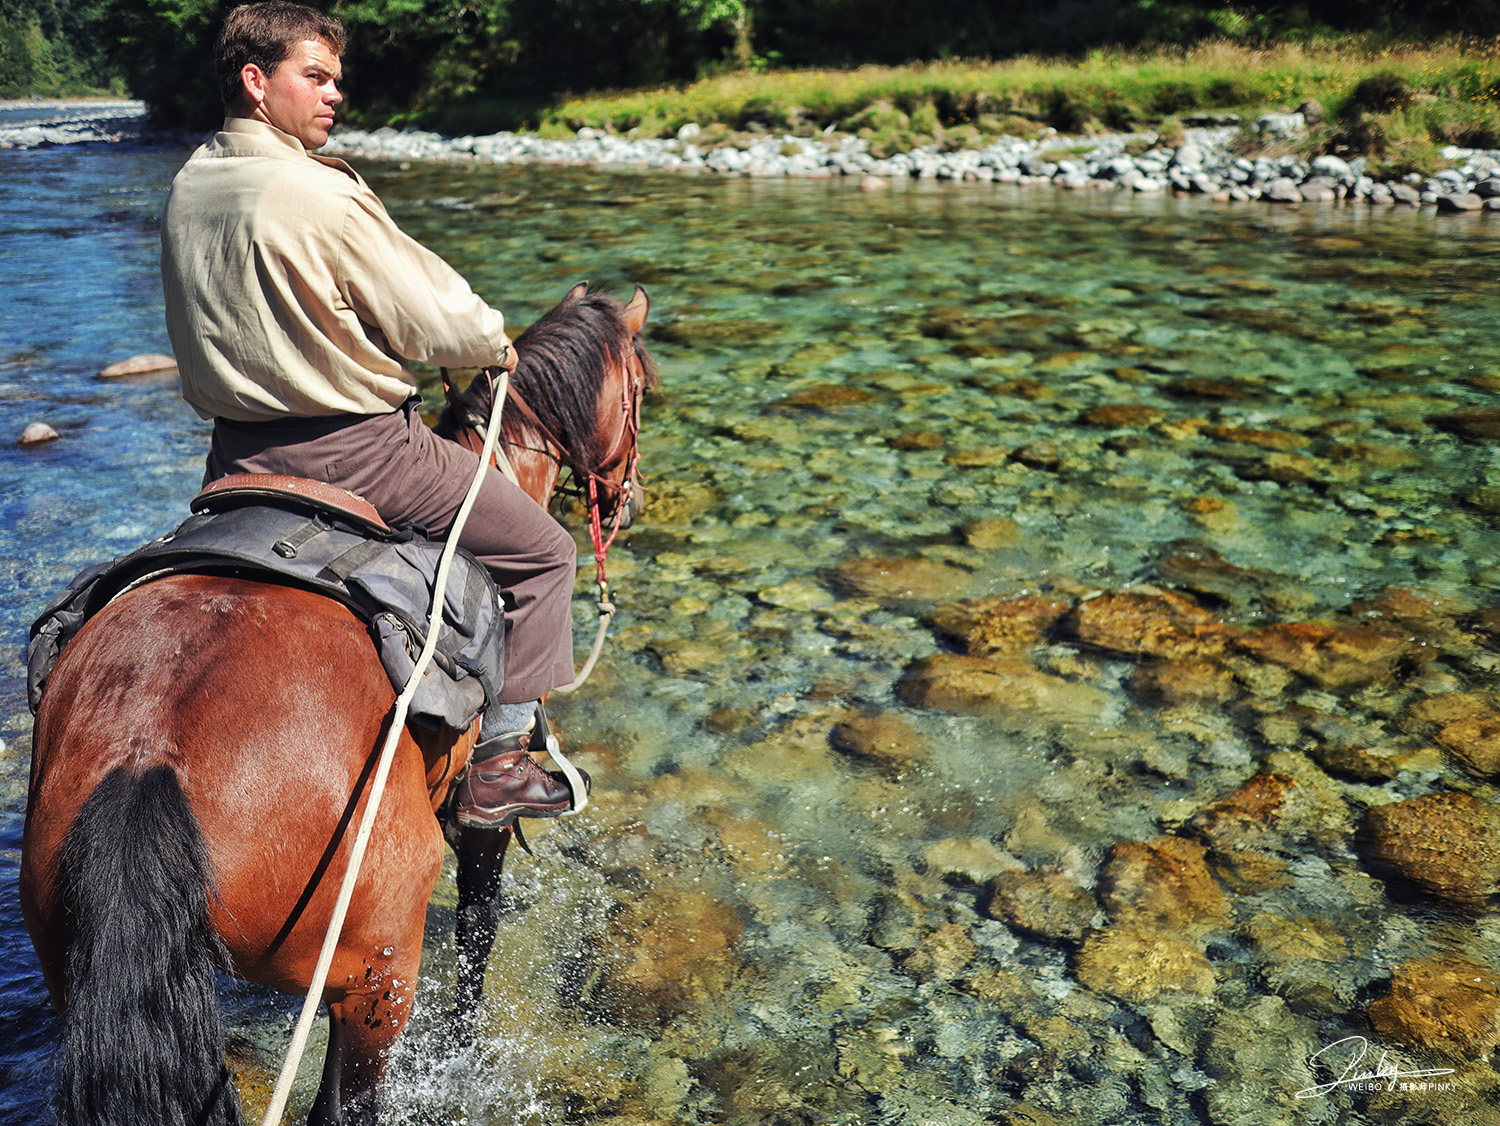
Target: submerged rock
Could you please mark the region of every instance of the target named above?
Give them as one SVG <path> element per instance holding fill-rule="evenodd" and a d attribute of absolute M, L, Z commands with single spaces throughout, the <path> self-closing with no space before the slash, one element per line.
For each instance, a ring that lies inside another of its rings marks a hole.
<path fill-rule="evenodd" d="M 835 567 L 832 577 L 836 586 L 853 597 L 868 598 L 887 604 L 903 605 L 938 602 L 971 585 L 972 579 L 969 572 L 949 564 L 919 557 L 871 557 L 846 560 Z"/>
<path fill-rule="evenodd" d="M 1086 938 L 1076 958 L 1075 976 L 1086 988 L 1130 1002 L 1145 1002 L 1165 993 L 1181 993 L 1210 996 L 1216 987 L 1213 970 L 1205 955 L 1192 943 L 1149 926 L 1125 923 L 1112 925 Z"/>
<path fill-rule="evenodd" d="M 992 550 L 1015 546 L 1022 541 L 1023 535 L 1015 521 L 1005 517 L 986 517 L 965 526 L 962 533 L 965 542 L 971 547 L 981 550 Z"/>
<path fill-rule="evenodd" d="M 957 924 L 948 923 L 941 926 L 923 938 L 912 952 L 901 963 L 902 970 L 919 981 L 937 980 L 951 981 L 959 977 L 965 968 L 971 964 L 978 953 L 978 948 L 969 936 L 967 928 Z"/>
<path fill-rule="evenodd" d="M 1409 719 L 1415 724 L 1436 726 L 1435 741 L 1471 772 L 1486 777 L 1500 774 L 1500 709 L 1487 697 L 1478 693 L 1450 693 L 1421 700 L 1410 710 Z"/>
<path fill-rule="evenodd" d="M 852 717 L 834 727 L 830 736 L 831 745 L 841 752 L 868 760 L 891 772 L 900 773 L 925 761 L 930 752 L 925 741 L 908 720 L 890 713 Z"/>
<path fill-rule="evenodd" d="M 1406 800 L 1370 809 L 1359 832 L 1369 866 L 1378 876 L 1403 880 L 1446 902 L 1469 909 L 1483 908 L 1500 889 L 1500 811 L 1491 803 L 1464 793 L 1447 793 Z"/>
<path fill-rule="evenodd" d="M 1482 409 L 1453 413 L 1435 417 L 1430 420 L 1440 428 L 1465 438 L 1477 441 L 1491 441 L 1500 440 L 1500 409 Z"/>
<path fill-rule="evenodd" d="M 1052 941 L 1078 942 L 1092 925 L 1098 906 L 1092 894 L 1065 873 L 1049 871 L 1001 873 L 989 887 L 983 909 L 985 913 L 1024 933 Z"/>
<path fill-rule="evenodd" d="M 1251 919 L 1248 929 L 1257 950 L 1261 977 L 1270 988 L 1301 1012 L 1342 1012 L 1352 998 L 1352 990 L 1340 984 L 1330 966 L 1343 960 L 1350 955 L 1350 941 L 1325 920 L 1306 917 L 1287 917 L 1267 911 Z"/>
<path fill-rule="evenodd" d="M 1109 404 L 1096 407 L 1085 412 L 1078 420 L 1085 426 L 1100 428 L 1144 427 L 1153 425 L 1165 418 L 1165 413 L 1159 408 L 1145 404 Z"/>
<path fill-rule="evenodd" d="M 1115 655 L 1135 658 L 1152 657 L 1171 659 L 1203 658 L 1221 655 L 1233 633 L 1233 628 L 1217 620 L 1214 614 L 1181 594 L 1146 585 L 1106 592 L 1098 597 L 1082 601 L 1061 623 L 1063 629 L 1084 644 Z"/>
<path fill-rule="evenodd" d="M 777 406 L 785 408 L 817 410 L 830 410 L 866 404 L 879 401 L 882 396 L 868 390 L 836 384 L 827 384 L 810 387 L 793 393 L 778 401 Z"/>
<path fill-rule="evenodd" d="M 1045 673 L 1026 663 L 939 653 L 914 663 L 897 686 L 898 697 L 913 706 L 965 713 L 1006 715 L 1016 719 L 1040 719 L 1058 721 L 1096 718 L 1108 709 L 1109 697 L 1101 690 Z"/>
<path fill-rule="evenodd" d="M 1207 865 L 1203 844 L 1167 835 L 1148 842 L 1120 842 L 1113 846 L 1101 872 L 1100 897 L 1113 922 L 1155 927 L 1171 933 L 1193 932 L 1218 927 L 1227 921 L 1225 897 Z"/>
<path fill-rule="evenodd" d="M 1279 624 L 1243 633 L 1234 642 L 1237 648 L 1258 658 L 1295 672 L 1322 688 L 1335 689 L 1353 688 L 1392 677 L 1409 647 L 1408 641 L 1400 635 L 1370 626 L 1353 626 L 1325 621 L 1309 621 Z"/>
<path fill-rule="evenodd" d="M 1340 788 L 1303 754 L 1283 750 L 1267 757 L 1267 771 L 1254 775 L 1233 792 L 1200 811 L 1189 823 L 1191 830 L 1218 854 L 1228 855 L 1258 852 L 1273 856 L 1298 853 L 1300 841 L 1330 842 L 1342 839 L 1351 830 L 1351 818 Z"/>
<path fill-rule="evenodd" d="M 1174 541 L 1153 565 L 1157 578 L 1166 585 L 1182 589 L 1216 604 L 1241 606 L 1266 593 L 1289 584 L 1289 580 L 1271 572 L 1237 566 L 1209 545 L 1191 539 Z"/>
<path fill-rule="evenodd" d="M 1408 962 L 1397 968 L 1391 979 L 1390 994 L 1372 1003 L 1368 1011 L 1372 1027 L 1380 1037 L 1419 1050 L 1432 1051 L 1465 1059 L 1491 1052 L 1500 1042 L 1500 978 L 1490 968 L 1462 959 L 1455 958 Z"/>
<path fill-rule="evenodd" d="M 612 923 L 613 958 L 603 977 L 608 987 L 594 990 L 595 1002 L 637 1020 L 660 1021 L 702 1002 L 704 995 L 721 991 L 738 969 L 734 952 L 742 927 L 736 909 L 704 892 L 684 892 L 678 887 L 650 891 L 626 901 Z"/>
<path fill-rule="evenodd" d="M 954 642 L 970 655 L 983 656 L 1021 653 L 1042 641 L 1048 631 L 1072 606 L 1072 602 L 1043 596 L 1017 596 L 980 599 L 942 605 L 924 620 L 942 637 Z"/>
<path fill-rule="evenodd" d="M 98 373 L 99 379 L 113 379 L 152 374 L 165 374 L 176 371 L 178 366 L 176 361 L 171 355 L 157 354 L 141 354 L 107 366 Z"/>
<path fill-rule="evenodd" d="M 1220 704 L 1233 699 L 1239 692 L 1230 670 L 1210 661 L 1164 661 L 1141 665 L 1125 679 L 1124 686 L 1133 698 L 1148 705 L 1174 707 L 1189 704 Z"/>

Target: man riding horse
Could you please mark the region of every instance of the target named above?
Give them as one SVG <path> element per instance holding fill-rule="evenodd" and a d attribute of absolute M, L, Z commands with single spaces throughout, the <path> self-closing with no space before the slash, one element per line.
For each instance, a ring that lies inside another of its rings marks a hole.
<path fill-rule="evenodd" d="M 478 464 L 475 453 L 433 435 L 422 422 L 407 359 L 451 367 L 516 367 L 502 315 L 479 298 L 456 271 L 397 227 L 374 192 L 345 162 L 313 153 L 325 144 L 339 104 L 344 29 L 333 16 L 284 0 L 235 7 L 227 17 L 215 50 L 216 72 L 227 115 L 221 130 L 194 153 L 173 182 L 162 226 L 162 268 L 168 329 L 187 403 L 214 424 L 204 483 L 235 473 L 272 473 L 317 479 L 365 497 L 389 524 L 415 523 L 440 536 L 449 530 Z M 459 543 L 485 564 L 504 594 L 508 625 L 504 687 L 482 716 L 479 740 L 457 796 L 455 815 L 463 826 L 499 829 L 522 817 L 552 817 L 574 808 L 576 798 L 562 774 L 541 769 L 531 756 L 549 737 L 540 697 L 573 677 L 570 608 L 577 552 L 570 535 L 536 502 L 491 465 Z"/>

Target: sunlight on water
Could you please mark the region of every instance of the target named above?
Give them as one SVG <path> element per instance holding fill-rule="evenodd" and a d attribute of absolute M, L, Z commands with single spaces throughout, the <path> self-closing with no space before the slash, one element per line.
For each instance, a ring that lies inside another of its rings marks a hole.
<path fill-rule="evenodd" d="M 447 1046 L 454 888 L 448 871 L 433 901 L 417 1013 L 392 1065 L 391 1120 L 404 1123 L 1464 1123 L 1493 1101 L 1500 929 L 1486 911 L 1500 854 L 1495 817 L 1500 479 L 1500 308 L 1493 299 L 1500 226 L 1491 218 L 1309 207 L 1299 211 L 952 185 L 862 195 L 839 184 L 650 177 L 579 169 L 366 168 L 400 224 L 441 252 L 521 325 L 583 277 L 623 295 L 645 283 L 663 390 L 648 400 L 642 439 L 649 508 L 609 557 L 622 614 L 593 682 L 550 710 L 597 786 L 588 812 L 535 831 L 536 859 L 513 853 L 479 1045 L 454 1057 Z M 42 450 L 0 449 L 9 605 L 0 705 L 6 872 L 17 864 L 29 728 L 18 651 L 34 613 L 79 567 L 174 525 L 197 482 L 206 432 L 164 383 L 99 384 L 96 369 L 133 352 L 164 350 L 152 228 L 173 153 L 6 154 L 0 185 L 0 368 L 9 434 L 42 417 L 64 433 Z M 47 1097 L 46 1052 L 56 1032 L 15 911 L 4 908 L 2 1118 L 36 1122 Z M 1350 1034 L 1454 1075 L 1444 1090 L 1296 1094 L 1329 1078 L 1307 1057 Z M 247 1106 L 265 1098 L 296 1002 L 243 988 L 226 997 Z M 591 566 L 582 569 L 575 612 L 577 637 L 592 633 Z M 313 1052 L 293 1104 L 305 1114 L 319 1065 Z M 1451 808 L 1412 800 L 1466 794 Z"/>

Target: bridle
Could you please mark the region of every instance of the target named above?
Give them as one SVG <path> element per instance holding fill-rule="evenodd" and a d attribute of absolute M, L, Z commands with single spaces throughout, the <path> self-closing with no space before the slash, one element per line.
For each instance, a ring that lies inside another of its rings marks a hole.
<path fill-rule="evenodd" d="M 611 446 L 598 465 L 585 468 L 566 443 L 545 424 L 510 381 L 506 381 L 506 402 L 519 412 L 526 425 L 540 436 L 544 445 L 516 447 L 540 453 L 569 471 L 574 483 L 562 490 L 577 493 L 584 501 L 595 559 L 600 627 L 593 651 L 572 685 L 560 686 L 553 691 L 567 691 L 580 685 L 591 671 L 616 608 L 609 595 L 606 564 L 608 551 L 622 529 L 629 526 L 642 502 L 639 435 L 645 374 L 632 346 L 629 376 L 622 380 L 618 415 L 619 425 Z M 486 437 L 486 422 L 465 411 L 453 440 L 473 452 L 480 453 Z M 601 512 L 601 495 L 616 494 L 607 536 Z M 492 403 L 498 369 L 486 368 L 483 373 L 489 387 Z M 627 469 L 618 484 L 604 475 L 623 464 Z M 441 369 L 443 386 L 450 403 L 452 386 L 446 369 Z M 498 447 L 490 462 L 505 472 L 510 466 L 500 464 Z M 513 470 L 505 474 L 515 480 Z"/>

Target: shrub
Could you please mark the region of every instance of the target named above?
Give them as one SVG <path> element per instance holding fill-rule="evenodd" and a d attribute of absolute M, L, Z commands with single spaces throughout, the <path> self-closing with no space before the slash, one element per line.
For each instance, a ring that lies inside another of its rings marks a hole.
<path fill-rule="evenodd" d="M 1184 144 L 1186 139 L 1184 129 L 1180 120 L 1175 117 L 1167 117 L 1157 126 L 1157 143 L 1161 145 L 1176 148 Z"/>
<path fill-rule="evenodd" d="M 1406 79 L 1394 73 L 1387 72 L 1364 79 L 1356 86 L 1349 99 L 1346 110 L 1361 110 L 1376 113 L 1386 113 L 1405 109 L 1412 101 L 1413 89 Z"/>
<path fill-rule="evenodd" d="M 1199 91 L 1194 85 L 1185 81 L 1172 81 L 1158 84 L 1151 96 L 1150 107 L 1153 113 L 1167 115 L 1177 114 L 1183 111 L 1195 108 L 1200 104 Z"/>

